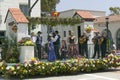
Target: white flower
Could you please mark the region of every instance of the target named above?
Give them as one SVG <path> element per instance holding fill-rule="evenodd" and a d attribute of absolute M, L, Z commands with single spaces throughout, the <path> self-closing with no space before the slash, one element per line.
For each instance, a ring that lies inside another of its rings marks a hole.
<path fill-rule="evenodd" d="M 8 66 L 7 65 L 6 70 L 10 70 L 14 71 L 16 69 L 12 66 Z"/>
<path fill-rule="evenodd" d="M 17 69 L 20 69 L 20 66 L 18 66 Z"/>
<path fill-rule="evenodd" d="M 16 70 L 15 72 L 12 73 L 15 74 L 16 74 Z"/>

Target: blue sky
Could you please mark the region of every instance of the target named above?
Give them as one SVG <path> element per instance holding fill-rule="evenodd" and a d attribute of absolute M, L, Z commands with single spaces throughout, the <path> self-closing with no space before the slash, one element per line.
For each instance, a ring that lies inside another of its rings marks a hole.
<path fill-rule="evenodd" d="M 120 0 L 60 0 L 60 2 L 57 6 L 56 8 L 58 12 L 67 10 L 72 9 L 81 9 L 85 10 L 83 9 L 88 10 L 95 10 L 106 11 L 106 15 L 108 15 L 110 13 L 109 8 L 110 7 L 120 7 Z"/>

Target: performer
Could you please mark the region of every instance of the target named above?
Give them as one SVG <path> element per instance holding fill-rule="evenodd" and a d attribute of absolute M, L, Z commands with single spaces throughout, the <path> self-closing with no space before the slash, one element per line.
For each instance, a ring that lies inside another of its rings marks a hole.
<path fill-rule="evenodd" d="M 101 52 L 102 58 L 104 58 L 106 54 L 106 49 L 107 45 L 106 47 L 107 43 L 106 33 L 103 33 L 101 39 L 100 37 L 101 47 Z"/>
<path fill-rule="evenodd" d="M 97 57 L 99 60 L 100 54 L 100 45 L 102 44 L 98 44 L 101 42 L 99 42 L 100 40 L 100 36 L 97 35 L 100 33 L 96 33 L 96 37 L 95 35 L 94 38 L 92 40 L 94 44 L 94 53 L 92 58 L 95 58 L 97 52 L 97 55 L 98 53 Z"/>
<path fill-rule="evenodd" d="M 60 47 L 60 38 L 61 38 L 58 31 L 55 31 L 55 33 L 53 33 L 54 41 L 53 39 L 54 48 L 56 55 L 57 59 L 60 59 L 60 52 L 59 54 Z"/>
<path fill-rule="evenodd" d="M 66 41 L 64 40 L 62 40 L 62 43 L 60 51 L 61 53 L 61 60 L 66 59 L 67 48 Z"/>
<path fill-rule="evenodd" d="M 42 32 L 38 31 L 37 35 L 38 34 L 36 37 L 36 43 L 38 54 L 39 61 L 41 58 L 41 53 L 42 41 L 42 35 L 41 37 Z"/>
<path fill-rule="evenodd" d="M 87 59 L 88 57 L 88 46 L 87 41 L 89 40 L 86 34 L 87 33 L 83 33 L 83 34 L 80 38 L 81 50 L 81 56 L 86 56 Z"/>
<path fill-rule="evenodd" d="M 77 57 L 78 53 L 77 46 L 76 47 L 77 41 L 76 35 L 75 37 L 73 31 L 71 31 L 71 33 L 67 40 L 68 44 L 69 44 L 68 51 L 68 57 L 73 58 L 73 57 Z"/>
<path fill-rule="evenodd" d="M 53 42 L 54 39 L 51 35 L 48 42 L 48 61 L 50 61 L 51 62 L 56 60 L 56 55 L 55 54 Z"/>

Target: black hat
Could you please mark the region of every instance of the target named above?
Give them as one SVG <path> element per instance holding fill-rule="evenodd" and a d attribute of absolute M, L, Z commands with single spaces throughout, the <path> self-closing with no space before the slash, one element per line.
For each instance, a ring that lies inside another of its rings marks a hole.
<path fill-rule="evenodd" d="M 54 32 L 57 34 L 60 32 L 56 31 Z"/>
<path fill-rule="evenodd" d="M 40 31 L 38 31 L 38 34 L 42 34 L 42 32 Z"/>

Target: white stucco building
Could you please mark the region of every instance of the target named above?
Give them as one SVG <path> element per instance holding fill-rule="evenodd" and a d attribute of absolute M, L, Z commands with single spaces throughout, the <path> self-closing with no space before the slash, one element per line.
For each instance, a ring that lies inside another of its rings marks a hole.
<path fill-rule="evenodd" d="M 0 32 L 1 34 L 5 32 L 6 30 L 6 26 L 4 22 L 6 14 L 7 14 L 8 8 L 20 8 L 22 12 L 23 12 L 25 16 L 28 16 L 28 12 L 29 8 L 28 5 L 29 7 L 28 2 L 30 0 L 13 0 L 15 1 L 9 0 L 0 0 Z M 40 7 L 41 9 L 40 2 L 42 0 L 38 0 L 38 1 L 31 11 L 31 17 L 41 17 L 41 10 Z M 36 25 L 38 26 L 37 29 L 34 29 L 35 32 L 42 30 L 41 29 L 40 25 Z M 31 0 L 30 5 L 32 6 L 36 0 Z"/>

